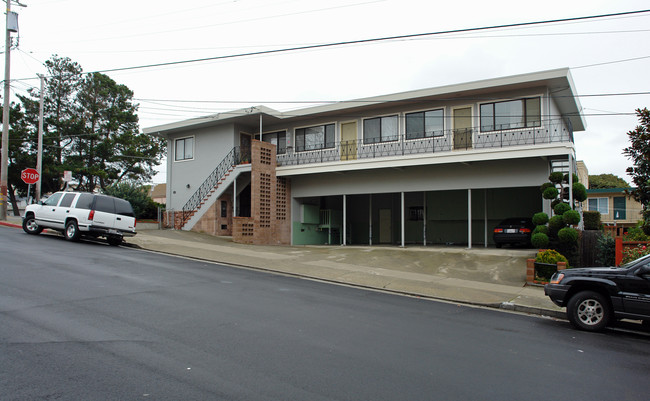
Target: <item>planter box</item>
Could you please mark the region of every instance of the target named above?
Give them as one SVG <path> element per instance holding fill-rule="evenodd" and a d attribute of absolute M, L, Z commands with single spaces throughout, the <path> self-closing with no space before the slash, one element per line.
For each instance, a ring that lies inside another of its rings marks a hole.
<path fill-rule="evenodd" d="M 539 263 L 532 259 L 527 259 L 527 270 L 526 279 L 528 284 L 544 284 L 548 283 L 551 277 L 556 271 L 566 269 L 566 263 L 562 262 L 555 264 Z"/>

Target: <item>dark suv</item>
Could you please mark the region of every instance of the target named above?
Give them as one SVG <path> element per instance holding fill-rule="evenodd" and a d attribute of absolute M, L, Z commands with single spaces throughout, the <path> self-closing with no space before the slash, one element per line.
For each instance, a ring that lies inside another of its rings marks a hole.
<path fill-rule="evenodd" d="M 557 306 L 566 307 L 568 320 L 576 327 L 583 330 L 592 331 L 602 330 L 616 319 L 622 319 L 643 320 L 646 325 L 650 320 L 650 255 L 646 255 L 619 268 L 585 268 L 569 269 L 556 272 L 551 279 L 550 283 L 544 286 L 545 293 Z"/>

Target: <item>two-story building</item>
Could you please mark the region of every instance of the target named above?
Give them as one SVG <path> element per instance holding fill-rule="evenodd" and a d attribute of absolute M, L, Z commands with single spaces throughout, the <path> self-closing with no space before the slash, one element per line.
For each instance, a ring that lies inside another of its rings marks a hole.
<path fill-rule="evenodd" d="M 260 106 L 148 128 L 144 133 L 163 136 L 168 142 L 167 173 L 167 207 L 170 221 L 178 229 L 203 231 L 216 235 L 232 235 L 235 241 L 270 244 L 437 244 L 490 245 L 493 227 L 506 217 L 531 216 L 542 209 L 550 213 L 550 205 L 542 199 L 539 188 L 552 171 L 576 172 L 574 131 L 584 131 L 585 124 L 569 69 L 560 69 L 360 99 L 283 112 Z"/>

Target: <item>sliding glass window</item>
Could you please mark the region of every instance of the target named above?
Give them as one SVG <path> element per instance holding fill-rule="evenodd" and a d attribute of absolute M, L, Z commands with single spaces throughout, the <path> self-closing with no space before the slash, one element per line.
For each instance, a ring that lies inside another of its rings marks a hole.
<path fill-rule="evenodd" d="M 295 130 L 295 135 L 296 151 L 307 151 L 331 148 L 335 147 L 335 124 L 328 124 L 326 125 L 322 125 L 304 128 L 299 128 Z"/>
<path fill-rule="evenodd" d="M 394 141 L 398 140 L 398 115 L 393 116 L 379 117 L 367 119 L 363 121 L 364 137 L 364 144 L 370 144 L 374 143 Z"/>
<path fill-rule="evenodd" d="M 482 132 L 491 131 L 524 128 L 537 127 L 541 125 L 541 100 L 539 96 L 534 98 L 528 98 L 499 102 L 481 104 L 480 109 L 480 123 Z"/>
<path fill-rule="evenodd" d="M 429 137 L 444 136 L 444 114 L 442 109 L 441 109 L 427 111 L 408 113 L 406 115 L 406 139 L 415 139 Z"/>

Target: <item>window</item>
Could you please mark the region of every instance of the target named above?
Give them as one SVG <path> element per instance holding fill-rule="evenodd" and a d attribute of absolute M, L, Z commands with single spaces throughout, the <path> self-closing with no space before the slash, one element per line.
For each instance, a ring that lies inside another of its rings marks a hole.
<path fill-rule="evenodd" d="M 367 119 L 363 121 L 364 129 L 364 143 L 369 144 L 381 142 L 396 141 L 398 138 L 398 115 L 390 116 Z"/>
<path fill-rule="evenodd" d="M 323 125 L 305 128 L 299 128 L 295 130 L 296 151 L 306 151 L 333 148 L 335 147 L 335 128 L 334 124 L 326 124 L 328 125 Z"/>
<path fill-rule="evenodd" d="M 607 198 L 591 198 L 589 199 L 588 200 L 588 207 L 590 211 L 597 211 L 601 213 L 601 215 L 607 215 L 609 210 L 609 199 Z"/>
<path fill-rule="evenodd" d="M 178 161 L 184 160 L 193 159 L 193 149 L 194 137 L 189 137 L 187 138 L 175 139 L 175 160 Z"/>
<path fill-rule="evenodd" d="M 227 201 L 222 200 L 220 204 L 220 208 L 221 214 L 220 214 L 222 218 L 226 218 L 227 216 Z"/>
<path fill-rule="evenodd" d="M 65 194 L 62 199 L 59 206 L 62 207 L 70 207 L 72 203 L 72 202 L 76 196 L 76 194 L 72 193 L 67 193 L 69 194 Z"/>
<path fill-rule="evenodd" d="M 263 134 L 263 141 L 271 144 L 276 145 L 276 150 L 277 154 L 286 154 L 286 131 L 278 131 L 280 132 L 266 133 Z M 259 133 L 254 137 L 259 140 Z"/>
<path fill-rule="evenodd" d="M 444 136 L 444 128 L 443 119 L 444 115 L 442 109 L 433 110 L 406 114 L 406 139 L 415 139 L 429 137 L 440 136 Z"/>
<path fill-rule="evenodd" d="M 116 199 L 118 198 L 114 199 L 115 207 L 115 213 L 119 215 L 127 216 L 131 217 L 135 217 L 135 215 L 131 205 L 129 202 L 123 199 Z"/>
<path fill-rule="evenodd" d="M 490 131 L 511 129 L 533 127 L 541 126 L 541 101 L 539 96 L 534 98 L 528 98 L 499 102 L 481 104 L 480 109 L 480 116 L 481 132 Z"/>
<path fill-rule="evenodd" d="M 115 206 L 113 198 L 108 197 L 104 196 L 97 196 L 96 198 L 94 207 L 96 211 L 114 214 L 115 212 Z"/>
<path fill-rule="evenodd" d="M 55 206 L 57 205 L 60 198 L 61 198 L 62 194 L 63 193 L 56 193 L 52 194 L 44 203 L 44 205 L 51 206 Z"/>
<path fill-rule="evenodd" d="M 76 204 L 76 208 L 80 209 L 84 209 L 88 210 L 91 209 L 93 200 L 94 199 L 94 195 L 90 193 L 81 193 L 79 197 Z"/>

